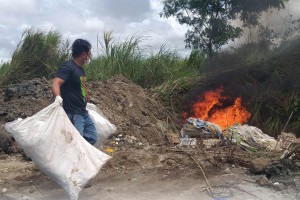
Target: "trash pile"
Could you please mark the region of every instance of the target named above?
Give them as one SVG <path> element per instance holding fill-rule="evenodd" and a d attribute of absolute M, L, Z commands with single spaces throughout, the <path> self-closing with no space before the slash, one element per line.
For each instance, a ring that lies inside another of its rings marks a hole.
<path fill-rule="evenodd" d="M 281 147 L 285 150 L 281 157 L 281 159 L 289 159 L 299 163 L 299 168 L 300 166 L 300 139 L 297 138 L 294 134 L 290 133 L 283 133 L 279 136 L 279 140 L 281 143 Z"/>
<path fill-rule="evenodd" d="M 237 144 L 241 147 L 246 150 L 252 150 L 261 149 L 273 150 L 281 148 L 276 139 L 263 133 L 259 128 L 253 126 L 245 125 L 240 125 L 236 124 L 222 131 L 220 127 L 217 125 L 207 121 L 204 121 L 198 118 L 189 118 L 186 123 L 181 130 L 181 137 L 180 146 L 195 146 L 197 143 L 197 138 L 200 139 L 206 148 L 214 146 L 214 144 L 229 145 L 227 144 L 233 143 Z"/>
<path fill-rule="evenodd" d="M 116 136 L 112 136 L 112 138 L 111 145 L 114 146 L 120 146 L 129 145 L 137 147 L 142 147 L 144 145 L 139 139 L 134 136 L 130 135 L 119 134 Z"/>
<path fill-rule="evenodd" d="M 207 121 L 204 121 L 198 118 L 190 118 L 186 121 L 189 122 L 185 124 L 181 130 L 181 136 L 179 145 L 182 146 L 189 146 L 193 147 L 197 145 L 197 139 L 195 138 L 201 138 L 204 143 L 208 141 L 213 141 L 213 140 L 214 138 L 223 139 L 222 131 L 220 127 L 217 125 Z M 213 142 L 213 144 L 207 144 L 206 146 L 212 147 L 215 143 Z M 215 141 L 219 142 L 219 140 L 214 140 Z"/>
<path fill-rule="evenodd" d="M 269 177 L 273 176 L 278 177 L 278 175 L 284 177 L 288 176 L 295 177 L 295 179 L 298 174 L 299 176 L 300 164 L 300 139 L 296 137 L 296 135 L 292 133 L 288 133 L 282 132 L 278 137 L 278 144 L 283 151 L 284 149 L 284 151 L 280 157 L 280 159 L 276 160 L 272 163 L 269 164 L 265 169 L 265 174 Z"/>

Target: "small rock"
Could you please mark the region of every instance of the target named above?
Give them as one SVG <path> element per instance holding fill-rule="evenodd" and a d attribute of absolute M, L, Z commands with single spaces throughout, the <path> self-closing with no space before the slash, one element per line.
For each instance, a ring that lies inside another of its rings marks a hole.
<path fill-rule="evenodd" d="M 0 126 L 0 152 L 2 151 L 7 152 L 9 148 L 12 144 L 13 142 L 9 134 L 3 130 L 4 128 Z"/>
<path fill-rule="evenodd" d="M 167 165 L 173 167 L 175 167 L 177 165 L 176 161 L 172 160 L 173 159 L 168 159 L 166 162 Z"/>
<path fill-rule="evenodd" d="M 230 174 L 231 172 L 229 168 L 227 168 L 223 171 L 227 174 Z"/>
<path fill-rule="evenodd" d="M 283 191 L 285 187 L 284 188 L 284 184 L 276 182 L 273 184 L 273 187 L 278 191 Z"/>
<path fill-rule="evenodd" d="M 261 186 L 268 186 L 270 184 L 269 181 L 266 176 L 261 177 L 258 181 L 257 179 L 257 183 Z"/>
<path fill-rule="evenodd" d="M 3 193 L 7 192 L 7 188 L 3 188 L 2 191 Z"/>
<path fill-rule="evenodd" d="M 33 193 L 37 190 L 36 189 L 35 187 L 31 187 L 29 190 L 29 193 Z"/>
<path fill-rule="evenodd" d="M 162 174 L 162 178 L 168 178 L 168 175 L 164 174 L 163 176 Z"/>
<path fill-rule="evenodd" d="M 1 155 L 0 156 L 0 160 L 4 160 L 8 158 L 10 156 L 7 154 L 3 154 Z"/>
<path fill-rule="evenodd" d="M 107 191 L 114 191 L 114 188 L 112 187 L 108 188 L 107 187 Z"/>
<path fill-rule="evenodd" d="M 10 148 L 9 146 L 8 153 L 21 153 L 22 151 L 22 149 L 20 147 L 16 146 L 11 146 Z"/>
<path fill-rule="evenodd" d="M 267 159 L 263 158 L 258 158 L 256 159 L 251 162 L 250 171 L 250 172 L 255 174 L 259 174 L 264 172 L 266 168 L 269 163 L 269 161 Z"/>
<path fill-rule="evenodd" d="M 133 140 L 137 140 L 137 138 L 133 136 L 131 136 L 132 141 Z"/>
<path fill-rule="evenodd" d="M 138 146 L 143 146 L 143 143 L 139 142 L 138 141 Z"/>

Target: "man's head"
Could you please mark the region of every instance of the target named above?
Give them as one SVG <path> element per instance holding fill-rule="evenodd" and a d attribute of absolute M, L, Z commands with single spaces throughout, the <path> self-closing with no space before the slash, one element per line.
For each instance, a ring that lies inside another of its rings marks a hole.
<path fill-rule="evenodd" d="M 85 63 L 88 63 L 90 61 L 91 57 L 91 49 L 92 47 L 90 43 L 86 40 L 80 39 L 76 39 L 72 45 L 72 57 L 75 59 L 81 60 Z"/>

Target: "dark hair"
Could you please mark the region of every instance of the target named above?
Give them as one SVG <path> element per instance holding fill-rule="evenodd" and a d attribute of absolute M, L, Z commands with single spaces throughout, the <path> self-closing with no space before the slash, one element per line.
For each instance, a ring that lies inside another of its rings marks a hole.
<path fill-rule="evenodd" d="M 86 40 L 81 39 L 77 39 L 73 42 L 72 47 L 72 57 L 76 58 L 80 56 L 82 54 L 80 53 L 86 52 L 87 54 L 92 47 L 90 43 Z"/>

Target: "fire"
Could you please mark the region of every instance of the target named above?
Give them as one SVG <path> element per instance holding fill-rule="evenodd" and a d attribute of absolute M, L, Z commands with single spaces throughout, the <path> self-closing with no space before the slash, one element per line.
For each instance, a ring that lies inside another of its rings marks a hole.
<path fill-rule="evenodd" d="M 221 88 L 214 91 L 208 91 L 204 93 L 204 99 L 195 103 L 193 106 L 194 117 L 202 119 L 202 120 L 211 122 L 218 125 L 223 129 L 224 129 L 233 125 L 236 123 L 243 124 L 247 122 L 251 115 L 241 103 L 242 99 L 239 97 L 235 99 L 233 104 L 225 106 L 227 105 L 225 104 L 233 100 L 229 97 L 223 97 L 221 94 L 224 90 Z M 183 116 L 187 114 L 183 113 Z"/>

